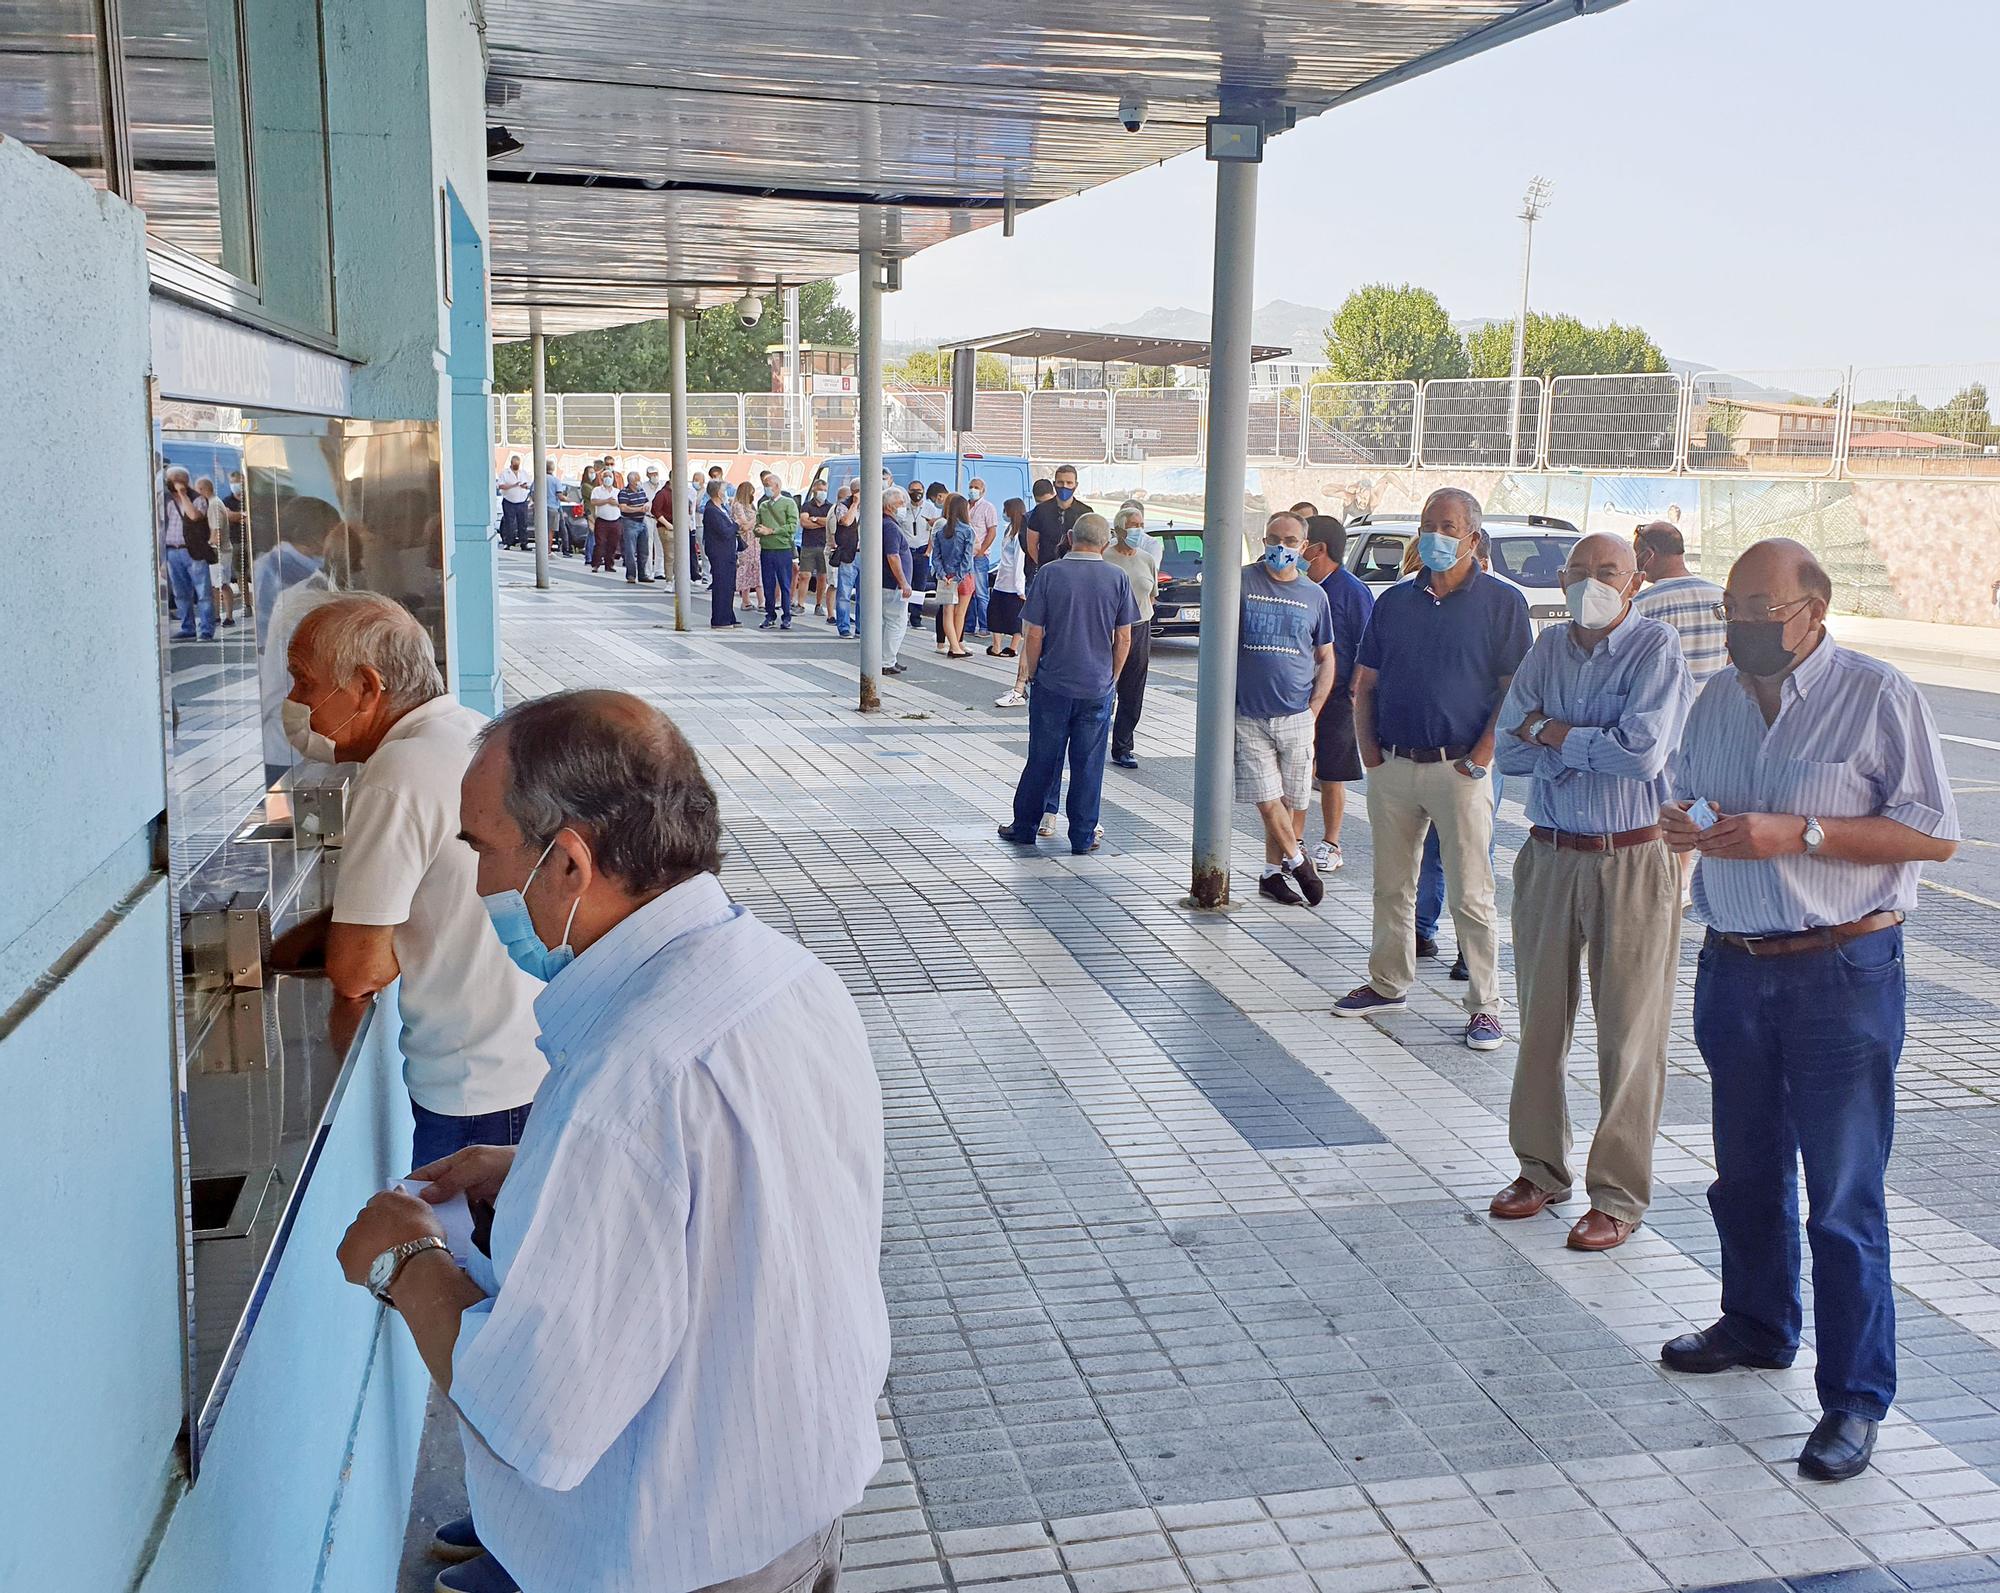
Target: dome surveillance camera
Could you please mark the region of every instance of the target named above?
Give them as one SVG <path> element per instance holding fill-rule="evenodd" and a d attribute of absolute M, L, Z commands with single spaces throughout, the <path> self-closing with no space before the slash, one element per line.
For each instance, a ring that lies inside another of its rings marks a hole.
<path fill-rule="evenodd" d="M 753 292 L 746 291 L 736 302 L 735 309 L 739 324 L 746 329 L 753 328 L 759 323 L 763 309 L 762 299 Z"/>
<path fill-rule="evenodd" d="M 1118 110 L 1118 118 L 1127 132 L 1137 132 L 1143 127 L 1148 107 L 1143 96 L 1135 93 L 1129 93 L 1121 98 Z"/>

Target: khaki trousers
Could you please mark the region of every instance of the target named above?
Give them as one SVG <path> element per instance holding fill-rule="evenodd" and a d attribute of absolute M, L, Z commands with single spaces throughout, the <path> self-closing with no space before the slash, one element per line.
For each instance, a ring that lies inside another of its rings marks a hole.
<path fill-rule="evenodd" d="M 1402 997 L 1415 981 L 1415 902 L 1426 825 L 1436 824 L 1448 902 L 1470 978 L 1463 1005 L 1469 1014 L 1498 1014 L 1497 931 L 1494 882 L 1489 854 L 1493 820 L 1491 783 L 1461 775 L 1451 763 L 1419 763 L 1392 756 L 1366 774 L 1366 795 L 1374 863 L 1373 943 L 1369 962 L 1369 983 L 1381 996 Z"/>
<path fill-rule="evenodd" d="M 790 1549 L 764 1568 L 712 1585 L 698 1593 L 836 1593 L 840 1580 L 843 1543 L 843 1523 L 839 1520 Z"/>
<path fill-rule="evenodd" d="M 1585 1175 L 1592 1207 L 1614 1218 L 1636 1223 L 1651 1204 L 1653 1151 L 1664 1094 L 1668 1029 L 1675 989 L 1681 919 L 1679 871 L 1663 840 L 1604 853 L 1567 850 L 1530 838 L 1515 860 L 1512 923 L 1520 1013 L 1518 1057 L 1510 1107 L 1510 1140 L 1524 1176 L 1549 1193 L 1568 1191 L 1574 1181 L 1564 1072 L 1581 995 L 1580 962 L 1587 966 L 1596 1021 L 1600 1112 Z"/>

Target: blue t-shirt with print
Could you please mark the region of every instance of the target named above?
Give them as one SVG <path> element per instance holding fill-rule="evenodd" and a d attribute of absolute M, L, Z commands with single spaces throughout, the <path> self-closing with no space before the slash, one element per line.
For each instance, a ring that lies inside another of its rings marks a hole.
<path fill-rule="evenodd" d="M 1239 717 L 1274 718 L 1308 712 L 1317 668 L 1315 649 L 1334 642 L 1330 608 L 1325 591 L 1302 572 L 1289 581 L 1278 580 L 1261 560 L 1243 570 L 1240 632 L 1235 706 Z"/>

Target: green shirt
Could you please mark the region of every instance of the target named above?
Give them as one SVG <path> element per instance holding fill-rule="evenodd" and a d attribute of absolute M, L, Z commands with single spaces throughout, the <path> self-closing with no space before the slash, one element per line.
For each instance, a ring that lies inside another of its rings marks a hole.
<path fill-rule="evenodd" d="M 765 501 L 757 509 L 757 519 L 759 543 L 761 551 L 788 551 L 796 546 L 800 525 L 798 506 L 789 496 L 780 494 Z"/>

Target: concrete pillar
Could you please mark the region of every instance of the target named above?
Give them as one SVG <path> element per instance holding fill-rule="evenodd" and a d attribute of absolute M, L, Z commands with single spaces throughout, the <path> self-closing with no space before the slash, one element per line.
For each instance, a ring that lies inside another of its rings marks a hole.
<path fill-rule="evenodd" d="M 881 337 L 882 257 L 872 249 L 861 251 L 858 296 L 858 449 L 860 479 L 858 600 L 860 673 L 858 709 L 866 713 L 879 709 L 883 602 L 882 570 L 882 502 L 883 368 Z"/>
<path fill-rule="evenodd" d="M 547 441 L 544 415 L 545 395 L 545 339 L 541 329 L 539 309 L 530 308 L 532 373 L 531 390 L 531 429 L 534 489 L 532 513 L 534 517 L 535 585 L 537 590 L 549 590 L 548 568 L 549 552 L 548 514 L 551 506 L 547 476 Z"/>
<path fill-rule="evenodd" d="M 675 307 L 669 311 L 670 369 L 670 421 L 673 547 L 675 631 L 686 632 L 692 628 L 692 569 L 691 538 L 695 529 L 688 524 L 689 476 L 686 370 L 686 312 Z"/>
<path fill-rule="evenodd" d="M 1258 165 L 1250 162 L 1216 162 L 1217 195 L 1214 245 L 1202 601 L 1199 647 L 1191 900 L 1196 907 L 1225 907 L 1229 899 L 1229 866 L 1234 798 L 1233 749 L 1237 655 L 1244 548 L 1242 525 L 1248 429 Z"/>

